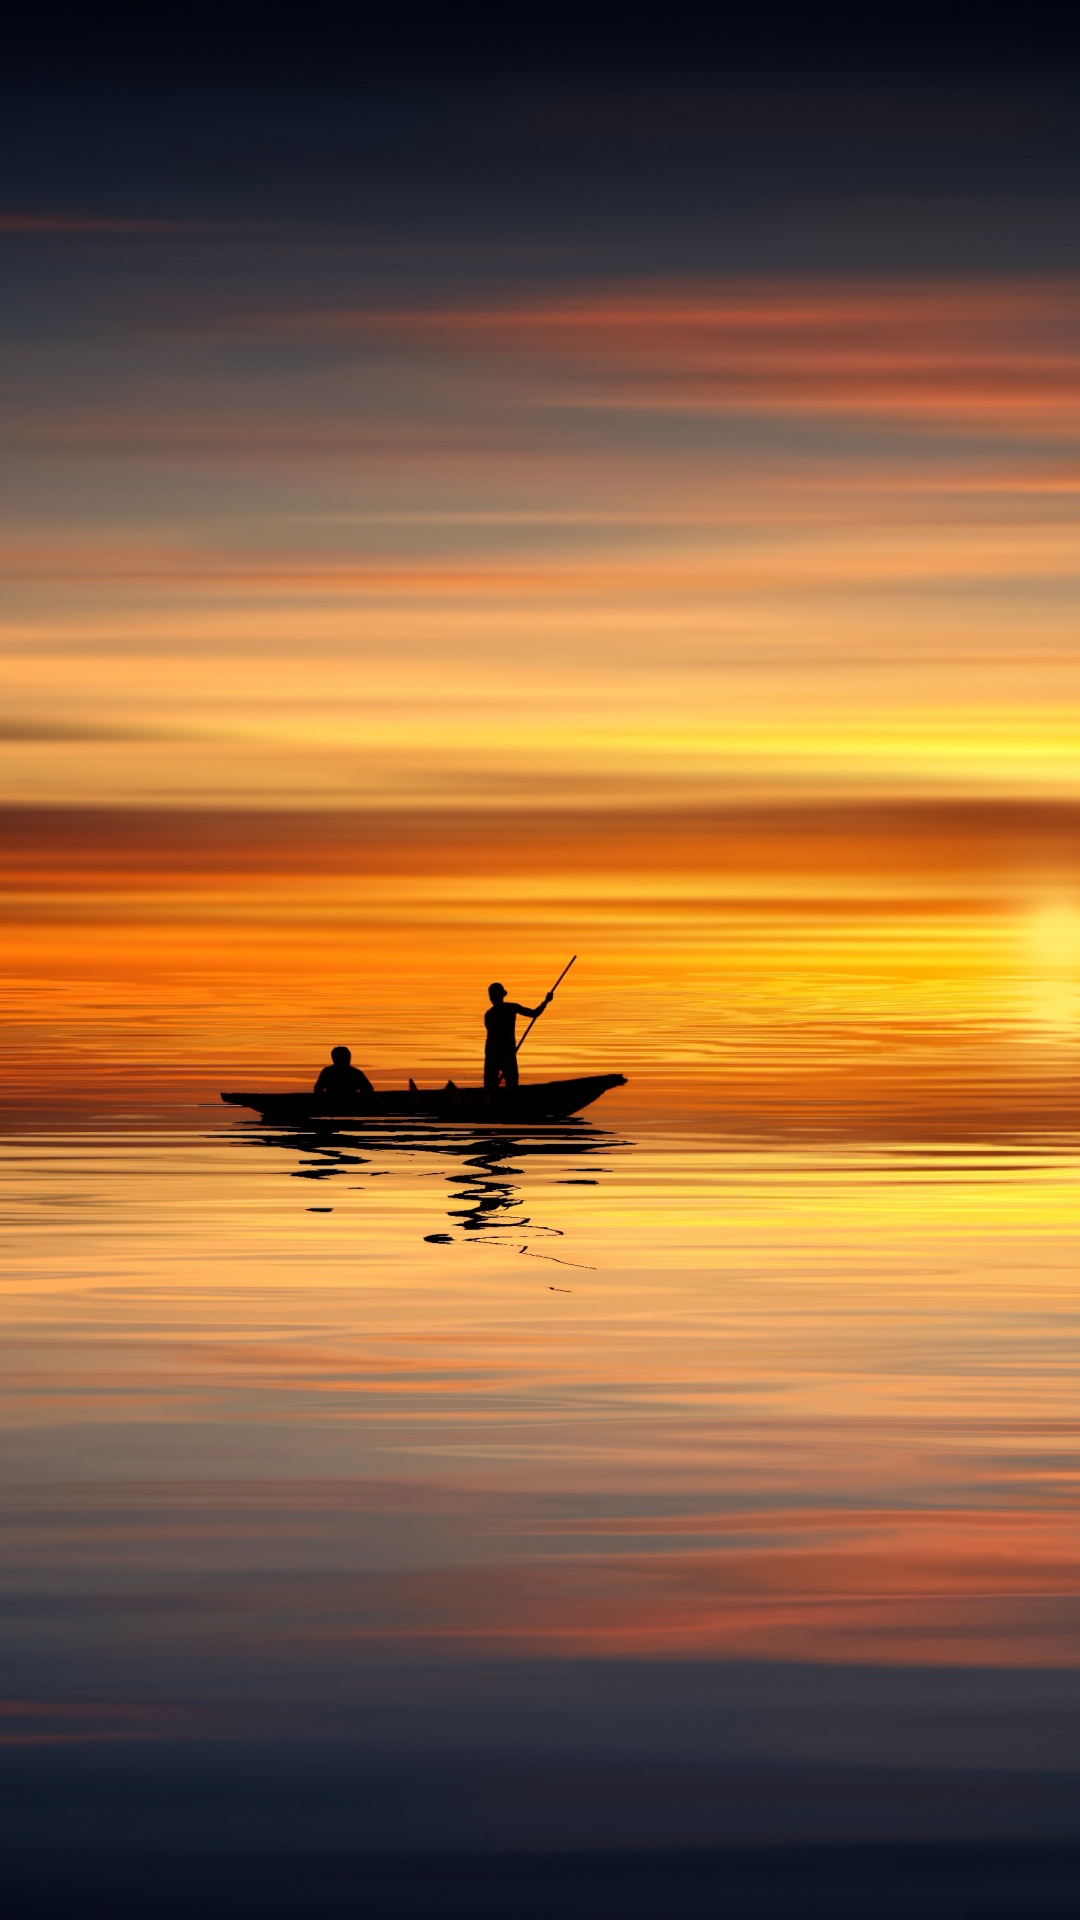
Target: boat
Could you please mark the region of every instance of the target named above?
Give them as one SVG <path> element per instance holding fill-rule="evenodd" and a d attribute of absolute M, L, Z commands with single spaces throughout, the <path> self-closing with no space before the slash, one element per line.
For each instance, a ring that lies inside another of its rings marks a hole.
<path fill-rule="evenodd" d="M 451 1080 L 440 1090 L 424 1091 L 411 1084 L 407 1090 L 376 1093 L 372 1102 L 347 1114 L 321 1103 L 313 1093 L 221 1092 L 223 1103 L 256 1111 L 265 1122 L 293 1125 L 307 1121 L 323 1124 L 385 1118 L 389 1120 L 429 1117 L 444 1121 L 533 1123 L 568 1118 L 590 1105 L 608 1091 L 627 1084 L 623 1074 L 607 1074 L 540 1083 L 528 1083 L 490 1096 L 480 1087 L 458 1087 Z"/>

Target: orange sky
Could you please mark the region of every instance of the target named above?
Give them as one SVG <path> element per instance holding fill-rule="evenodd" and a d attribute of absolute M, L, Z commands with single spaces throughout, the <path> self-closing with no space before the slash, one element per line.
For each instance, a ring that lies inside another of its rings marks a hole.
<path fill-rule="evenodd" d="M 4 800 L 87 805 L 655 805 L 782 793 L 1075 793 L 1079 682 L 1075 663 L 1078 290 L 1058 282 L 657 284 L 484 308 L 231 312 L 215 326 L 136 315 L 67 349 L 50 390 L 40 343 L 19 346 L 26 381 L 7 425 L 24 477 L 6 537 Z"/>
<path fill-rule="evenodd" d="M 304 1078 L 332 1039 L 353 1039 L 378 1074 L 470 1072 L 482 989 L 493 971 L 537 995 L 573 950 L 584 958 L 559 1024 L 532 1041 L 534 1072 L 577 1063 L 694 1078 L 744 1115 L 882 1110 L 911 1127 L 914 1079 L 930 1112 L 1016 1114 L 1038 1088 L 1054 1113 L 1068 1104 L 1080 963 L 1078 579 L 1080 290 L 1065 276 L 548 276 L 502 289 L 427 281 L 410 299 L 332 299 L 282 262 L 298 241 L 265 240 L 265 282 L 227 284 L 222 239 L 166 224 L 158 231 L 10 231 L 44 277 L 73 273 L 87 304 L 11 340 L 7 488 L 1 782 L 11 1084 L 64 1084 L 74 1046 L 80 1084 L 218 1086 L 222 1077 Z M 180 273 L 170 300 L 154 278 Z"/>
<path fill-rule="evenodd" d="M 669 812 L 418 811 L 8 810 L 0 877 L 6 920 L 6 1097 L 20 1112 L 57 1104 L 108 1108 L 149 1097 L 189 1107 L 228 1086 L 305 1084 L 330 1044 L 345 1039 L 381 1085 L 475 1075 L 486 981 L 496 969 L 526 1000 L 544 990 L 573 951 L 582 956 L 564 994 L 529 1044 L 533 1075 L 615 1068 L 632 1076 L 618 1111 L 709 1115 L 735 1127 L 820 1125 L 903 1135 L 1069 1125 L 1074 1106 L 1076 1022 L 1080 1017 L 1079 809 L 1071 803 L 922 802 Z"/>

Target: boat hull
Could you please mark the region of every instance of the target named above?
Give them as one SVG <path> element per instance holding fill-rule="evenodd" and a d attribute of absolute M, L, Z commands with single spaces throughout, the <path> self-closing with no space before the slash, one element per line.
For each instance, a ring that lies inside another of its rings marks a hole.
<path fill-rule="evenodd" d="M 318 1104 L 313 1093 L 222 1092 L 221 1098 L 226 1104 L 256 1111 L 264 1121 L 293 1125 L 305 1121 L 329 1122 L 427 1117 L 447 1121 L 528 1123 L 567 1118 L 583 1110 L 608 1091 L 627 1083 L 620 1073 L 541 1083 L 524 1084 L 513 1090 L 502 1089 L 492 1097 L 481 1088 L 455 1087 L 452 1082 L 437 1092 L 415 1089 L 377 1093 L 374 1104 L 347 1114 Z"/>

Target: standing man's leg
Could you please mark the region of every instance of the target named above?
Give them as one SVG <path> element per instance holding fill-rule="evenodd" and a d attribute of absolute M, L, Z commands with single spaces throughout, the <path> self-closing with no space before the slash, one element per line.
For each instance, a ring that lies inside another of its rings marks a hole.
<path fill-rule="evenodd" d="M 504 1058 L 500 1065 L 505 1086 L 509 1090 L 516 1089 L 519 1083 L 518 1065 L 516 1054 L 512 1049 Z"/>

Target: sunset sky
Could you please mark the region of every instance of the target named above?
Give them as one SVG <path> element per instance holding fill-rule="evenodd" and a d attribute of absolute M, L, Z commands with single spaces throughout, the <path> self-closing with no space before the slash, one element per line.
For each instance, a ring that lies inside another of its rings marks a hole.
<path fill-rule="evenodd" d="M 574 949 L 593 954 L 581 991 L 600 995 L 634 1063 L 707 1065 L 731 1024 L 782 1010 L 789 1021 L 929 1017 L 948 1046 L 957 1018 L 1039 1023 L 1072 1039 L 1072 968 L 1080 959 L 1080 659 L 1076 636 L 1080 467 L 1080 145 L 1069 91 L 1044 72 L 975 66 L 945 83 L 881 65 L 823 69 L 748 64 L 697 79 L 684 69 L 481 70 L 441 84 L 430 68 L 234 72 L 211 85 L 191 58 L 152 87 L 110 70 L 13 83 L 3 117 L 3 720 L 4 887 L 12 913 L 13 1051 L 32 1079 L 70 1038 L 100 994 L 141 1014 L 108 1032 L 140 1073 L 164 1050 L 215 1077 L 231 1047 L 289 1072 L 358 1001 L 376 1065 L 400 1074 L 407 1042 L 429 1070 L 468 1063 L 476 994 L 494 967 L 536 994 Z M 310 1021 L 272 990 L 280 943 L 316 936 L 329 991 Z M 593 1004 L 550 1042 L 579 1054 L 596 1028 Z M 248 973 L 274 952 L 255 1012 Z M 683 1033 L 659 1009 L 689 994 Z"/>

